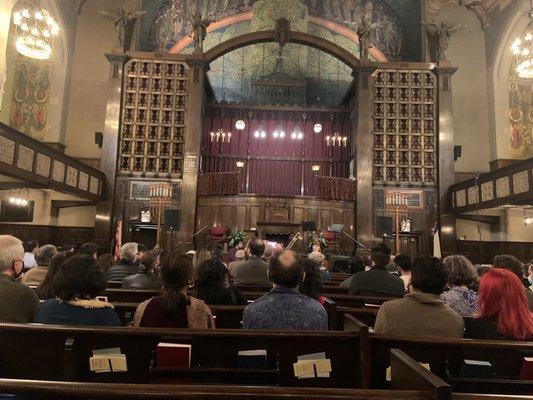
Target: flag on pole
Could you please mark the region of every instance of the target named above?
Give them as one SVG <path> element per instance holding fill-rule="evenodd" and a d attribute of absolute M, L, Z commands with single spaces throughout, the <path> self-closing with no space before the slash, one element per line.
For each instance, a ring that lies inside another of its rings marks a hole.
<path fill-rule="evenodd" d="M 441 246 L 440 241 L 439 230 L 437 229 L 435 229 L 433 239 L 433 256 L 439 258 L 441 258 Z"/>
<path fill-rule="evenodd" d="M 122 245 L 122 233 L 123 223 L 122 218 L 117 219 L 117 223 L 115 235 L 115 242 L 114 257 L 115 261 L 119 261 L 120 259 L 120 249 Z"/>

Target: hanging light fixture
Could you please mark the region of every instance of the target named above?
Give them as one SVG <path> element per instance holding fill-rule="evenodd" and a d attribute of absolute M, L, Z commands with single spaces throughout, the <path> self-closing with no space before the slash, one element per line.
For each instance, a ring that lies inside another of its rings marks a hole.
<path fill-rule="evenodd" d="M 254 133 L 254 137 L 257 138 L 266 138 L 266 133 L 262 126 L 263 125 L 259 125 L 255 131 Z"/>
<path fill-rule="evenodd" d="M 285 132 L 281 124 L 278 124 L 276 127 L 276 128 L 273 133 L 273 137 L 276 138 L 284 138 L 285 136 Z"/>
<path fill-rule="evenodd" d="M 512 44 L 511 48 L 514 58 L 514 67 L 518 76 L 521 78 L 533 78 L 533 31 L 531 21 L 524 34 L 520 37 L 516 38 Z M 530 10 L 529 14 L 530 22 L 533 18 L 533 0 L 530 0 Z"/>
<path fill-rule="evenodd" d="M 34 0 L 20 0 L 16 10 L 13 14 L 13 22 L 16 27 L 17 33 L 15 44 L 17 51 L 24 56 L 35 59 L 44 60 L 49 59 L 52 53 L 53 38 L 58 35 L 60 29 L 57 23 L 48 11 L 42 8 L 40 1 Z"/>

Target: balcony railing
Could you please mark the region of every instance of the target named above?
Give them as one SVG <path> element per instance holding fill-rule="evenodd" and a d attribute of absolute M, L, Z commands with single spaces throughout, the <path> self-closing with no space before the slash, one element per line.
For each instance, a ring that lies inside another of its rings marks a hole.
<path fill-rule="evenodd" d="M 0 173 L 30 183 L 32 187 L 42 187 L 72 194 L 94 201 L 100 200 L 102 194 L 104 178 L 103 173 L 51 148 L 40 142 L 0 122 Z"/>

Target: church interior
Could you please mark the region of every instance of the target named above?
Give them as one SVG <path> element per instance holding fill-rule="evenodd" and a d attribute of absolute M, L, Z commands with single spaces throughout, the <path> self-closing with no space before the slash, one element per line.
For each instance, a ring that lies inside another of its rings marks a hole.
<path fill-rule="evenodd" d="M 495 400 L 501 395 L 533 399 L 533 54 L 533 0 L 0 0 L 0 344 L 0 397 L 25 398 L 268 399 L 384 399 Z M 25 259 L 13 255 L 22 245 Z"/>

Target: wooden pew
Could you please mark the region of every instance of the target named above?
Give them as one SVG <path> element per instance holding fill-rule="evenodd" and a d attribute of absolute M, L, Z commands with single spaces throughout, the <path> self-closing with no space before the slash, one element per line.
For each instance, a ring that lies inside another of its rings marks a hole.
<path fill-rule="evenodd" d="M 347 389 L 336 389 L 293 387 L 275 387 L 220 385 L 191 385 L 98 383 L 83 383 L 79 382 L 23 380 L 13 379 L 0 379 L 0 393 L 18 396 L 15 398 L 24 400 L 29 399 L 55 400 L 60 399 L 84 399 L 88 398 L 96 400 L 121 399 L 169 399 L 194 400 L 207 398 L 216 400 L 220 399 L 235 400 L 341 400 L 395 400 L 399 399 L 412 400 L 450 400 L 450 388 L 399 350 L 393 350 L 391 358 L 393 364 L 391 390 Z"/>
<path fill-rule="evenodd" d="M 368 332 L 365 328 L 358 332 L 327 332 L 323 333 L 288 331 L 199 330 L 177 329 L 76 327 L 48 326 L 36 324 L 0 324 L 0 377 L 9 378 L 109 382 L 146 383 L 160 377 L 185 378 L 195 381 L 214 383 L 238 383 L 239 373 L 247 374 L 251 381 L 270 379 L 271 383 L 286 386 L 306 386 L 343 387 L 347 388 L 368 387 L 368 381 L 361 368 L 361 359 L 368 359 L 368 354 L 364 354 L 368 338 Z M 190 344 L 192 348 L 191 368 L 184 370 L 158 370 L 150 367 L 153 351 L 159 342 Z M 298 356 L 325 351 L 334 368 L 330 378 L 319 378 L 312 380 L 299 380 L 293 376 L 293 365 Z M 123 373 L 91 373 L 88 368 L 88 361 L 94 349 L 103 349 L 119 347 L 127 359 L 128 371 Z M 236 368 L 238 350 L 267 349 L 267 370 L 240 370 Z"/>
<path fill-rule="evenodd" d="M 243 313 L 246 306 L 211 305 L 210 308 L 215 319 L 215 326 L 220 329 L 242 329 Z M 123 326 L 127 326 L 132 322 L 138 303 L 112 303 L 121 321 Z M 337 321 L 338 321 L 336 304 L 327 298 L 324 307 L 328 315 L 328 329 L 332 331 L 339 330 L 337 327 Z"/>
<path fill-rule="evenodd" d="M 434 393 L 423 390 L 384 390 L 304 388 L 270 387 L 223 385 L 161 385 L 139 384 L 112 384 L 44 381 L 12 380 L 0 379 L 0 391 L 9 395 L 17 395 L 16 400 L 61 400 L 66 399 L 121 400 L 139 399 L 160 400 L 201 400 L 205 399 L 216 400 L 360 400 L 431 400 L 435 399 Z"/>
<path fill-rule="evenodd" d="M 364 308 L 366 303 L 379 305 L 395 298 L 392 297 L 359 296 L 344 294 L 338 294 L 332 293 L 323 295 L 327 297 L 337 304 L 337 307 L 341 307 Z M 110 288 L 105 291 L 105 294 L 110 302 L 131 303 L 139 303 L 151 297 L 159 295 L 161 293 L 156 290 L 144 290 L 114 289 Z M 255 300 L 263 295 L 266 292 L 243 292 L 247 299 L 251 301 Z"/>
<path fill-rule="evenodd" d="M 533 342 L 503 341 L 496 341 L 465 339 L 428 338 L 408 338 L 399 336 L 372 334 L 368 336 L 370 340 L 368 354 L 372 354 L 371 365 L 372 387 L 383 387 L 386 367 L 390 364 L 390 349 L 395 348 L 401 349 L 416 361 L 430 364 L 432 370 L 435 374 L 449 382 L 454 390 L 473 390 L 488 393 L 524 394 L 527 392 L 533 393 L 533 382 L 529 381 L 516 382 L 519 373 L 523 356 L 533 356 Z M 503 378 L 504 382 L 500 382 L 496 379 L 485 379 L 477 380 L 473 379 L 459 378 L 460 367 L 464 358 L 468 359 L 488 361 L 493 365 L 497 376 Z"/>

